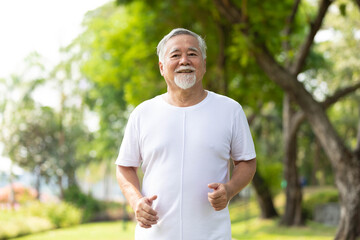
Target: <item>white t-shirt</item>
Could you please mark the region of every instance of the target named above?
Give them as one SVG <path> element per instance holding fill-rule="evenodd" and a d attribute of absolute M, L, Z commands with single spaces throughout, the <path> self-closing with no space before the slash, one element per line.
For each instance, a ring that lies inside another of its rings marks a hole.
<path fill-rule="evenodd" d="M 218 212 L 213 209 L 208 200 L 208 192 L 213 191 L 207 187 L 211 183 L 226 183 L 229 179 L 229 168 L 230 158 L 237 161 L 254 159 L 256 155 L 253 142 L 246 117 L 240 104 L 229 98 L 208 91 L 208 95 L 201 103 L 188 107 L 178 107 L 168 104 L 161 95 L 142 103 L 131 113 L 120 149 L 119 155 L 116 161 L 117 165 L 137 167 L 141 166 L 144 175 L 142 187 L 142 195 L 147 196 L 158 195 L 152 206 L 158 213 L 158 223 L 149 229 L 142 228 L 138 225 L 135 231 L 135 240 L 231 240 L 231 227 L 228 207 Z"/>

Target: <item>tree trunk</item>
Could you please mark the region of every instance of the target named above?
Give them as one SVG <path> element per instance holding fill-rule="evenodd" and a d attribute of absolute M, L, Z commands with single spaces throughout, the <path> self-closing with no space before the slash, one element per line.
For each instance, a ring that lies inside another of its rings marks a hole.
<path fill-rule="evenodd" d="M 358 163 L 354 165 L 350 164 L 346 164 L 345 160 L 351 156 L 345 156 L 343 160 L 336 166 L 338 169 L 336 172 L 336 185 L 339 190 L 341 215 L 339 226 L 337 230 L 336 236 L 335 240 L 355 240 L 357 236 L 360 236 L 360 168 L 359 159 L 354 157 L 352 158 L 351 162 Z"/>
<path fill-rule="evenodd" d="M 111 171 L 112 169 L 108 162 L 104 162 L 105 166 L 105 177 L 103 178 L 104 184 L 104 200 L 106 201 L 110 201 L 110 193 L 111 177 L 110 177 L 112 172 Z"/>
<path fill-rule="evenodd" d="M 60 199 L 63 199 L 64 197 L 64 189 L 62 179 L 63 181 L 62 176 L 57 176 L 57 183 L 59 187 L 60 193 Z"/>
<path fill-rule="evenodd" d="M 266 219 L 270 219 L 278 216 L 278 214 L 275 207 L 274 208 L 273 198 L 269 186 L 260 174 L 259 171 L 256 171 L 254 176 L 252 180 L 252 184 L 255 190 L 257 196 L 257 200 L 260 207 L 261 213 L 261 218 Z M 254 115 L 249 116 L 247 120 L 250 127 L 252 126 L 253 122 L 256 117 L 256 114 L 252 114 Z"/>
<path fill-rule="evenodd" d="M 261 176 L 258 171 L 257 171 L 254 176 L 252 182 L 253 185 L 257 195 L 257 199 L 261 210 L 261 218 L 266 219 L 268 219 L 273 218 L 278 216 L 278 214 L 274 206 L 273 202 L 273 198 L 268 186 L 267 185 L 265 181 Z"/>
<path fill-rule="evenodd" d="M 37 166 L 35 170 L 36 175 L 36 179 L 35 188 L 37 192 L 37 197 L 36 195 L 37 200 L 40 200 L 41 183 L 41 173 L 40 166 Z"/>
<path fill-rule="evenodd" d="M 11 160 L 11 162 L 9 174 L 9 181 L 10 193 L 9 193 L 10 195 L 8 201 L 9 201 L 9 205 L 10 205 L 12 209 L 14 209 L 16 200 L 15 197 L 14 184 L 13 177 L 14 179 L 13 170 L 13 165 Z"/>
<path fill-rule="evenodd" d="M 341 213 L 340 222 L 335 239 L 338 240 L 354 240 L 358 234 L 358 230 L 360 223 L 359 214 L 360 210 L 360 159 L 356 154 L 348 150 L 336 132 L 328 117 L 322 105 L 318 102 L 314 100 L 310 93 L 308 93 L 302 83 L 296 80 L 297 78 L 278 65 L 274 59 L 263 49 L 257 49 L 254 53 L 258 63 L 271 79 L 286 91 L 296 102 L 304 112 L 309 122 L 312 129 L 329 159 L 332 165 L 335 175 L 336 185 L 339 191 L 340 197 Z"/>
<path fill-rule="evenodd" d="M 340 222 L 335 239 L 338 240 L 353 240 L 358 236 L 360 223 L 360 149 L 356 149 L 353 153 L 346 147 L 338 135 L 326 114 L 325 108 L 323 104 L 316 101 L 311 94 L 307 91 L 302 83 L 298 81 L 297 76 L 304 67 L 306 59 L 309 54 L 311 48 L 316 34 L 320 28 L 329 6 L 334 1 L 326 0 L 320 0 L 317 15 L 311 23 L 309 32 L 303 43 L 299 48 L 295 57 L 290 67 L 285 68 L 278 64 L 265 46 L 259 41 L 252 39 L 250 48 L 258 64 L 271 80 L 281 87 L 300 107 L 303 111 L 313 131 L 320 143 L 330 161 L 334 171 L 336 184 L 339 191 L 340 198 L 341 212 Z M 249 36 L 249 32 L 255 33 L 257 31 L 251 28 L 251 23 L 247 19 L 246 8 L 241 9 L 230 1 L 226 0 L 214 0 L 219 13 L 232 24 L 243 24 L 242 33 Z"/>
<path fill-rule="evenodd" d="M 304 224 L 301 205 L 302 201 L 302 191 L 300 183 L 296 164 L 297 154 L 297 139 L 298 125 L 294 125 L 294 121 L 292 121 L 294 117 L 294 113 L 291 107 L 291 101 L 289 96 L 285 93 L 283 104 L 283 128 L 284 150 L 284 177 L 287 183 L 286 188 L 286 202 L 285 211 L 280 222 L 280 224 L 288 226 L 294 225 L 299 226 Z"/>
<path fill-rule="evenodd" d="M 320 155 L 320 148 L 319 143 L 317 139 L 315 139 L 314 146 L 314 152 L 313 163 L 313 167 L 311 175 L 311 184 L 314 185 L 320 185 L 318 179 L 317 175 L 318 171 L 320 171 L 319 165 Z"/>
<path fill-rule="evenodd" d="M 76 174 L 74 170 L 75 169 L 72 169 L 68 168 L 67 173 L 66 171 L 68 186 L 66 187 L 74 186 L 78 186 L 78 184 L 76 178 Z"/>

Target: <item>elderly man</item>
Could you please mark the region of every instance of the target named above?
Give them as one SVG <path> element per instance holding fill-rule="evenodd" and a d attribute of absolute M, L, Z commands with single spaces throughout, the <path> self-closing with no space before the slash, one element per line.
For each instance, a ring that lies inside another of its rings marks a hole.
<path fill-rule="evenodd" d="M 180 28 L 173 30 L 160 41 L 157 48 L 160 71 L 167 84 L 167 93 L 156 97 L 137 106 L 130 116 L 117 160 L 117 178 L 121 189 L 135 213 L 138 222 L 135 232 L 135 240 L 227 240 L 231 239 L 231 225 L 227 206 L 230 200 L 251 181 L 256 169 L 255 150 L 247 120 L 240 104 L 229 98 L 203 89 L 202 80 L 206 70 L 206 43 L 200 36 L 188 30 Z M 144 174 L 141 191 L 137 170 L 140 165 Z M 233 162 L 235 166 L 230 180 L 229 178 L 229 166 Z"/>

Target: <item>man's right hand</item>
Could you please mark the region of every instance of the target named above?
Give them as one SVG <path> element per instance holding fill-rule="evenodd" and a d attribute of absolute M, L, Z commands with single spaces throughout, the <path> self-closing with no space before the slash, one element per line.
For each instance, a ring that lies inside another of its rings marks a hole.
<path fill-rule="evenodd" d="M 136 203 L 135 215 L 136 219 L 141 227 L 146 228 L 151 228 L 151 226 L 157 224 L 157 220 L 159 219 L 157 215 L 157 212 L 151 207 L 153 202 L 153 201 L 157 199 L 157 195 L 155 195 L 151 197 L 144 197 L 138 200 L 137 205 Z"/>

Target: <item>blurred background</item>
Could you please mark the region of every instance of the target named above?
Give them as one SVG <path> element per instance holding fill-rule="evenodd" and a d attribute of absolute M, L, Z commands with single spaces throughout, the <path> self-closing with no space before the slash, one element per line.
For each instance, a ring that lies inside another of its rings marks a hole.
<path fill-rule="evenodd" d="M 242 105 L 248 118 L 257 151 L 258 170 L 251 185 L 231 201 L 230 208 L 234 239 L 355 239 L 360 233 L 360 199 L 360 192 L 356 187 L 360 170 L 360 115 L 360 4 L 359 0 L 289 0 L 281 1 L 213 0 L 185 1 L 116 0 L 61 1 L 31 0 L 1 0 L 0 6 L 0 239 L 61 239 L 70 235 L 74 239 L 133 239 L 133 215 L 116 182 L 114 164 L 129 114 L 139 103 L 166 91 L 166 85 L 159 72 L 156 47 L 161 38 L 177 26 L 187 28 L 204 37 L 207 43 L 207 72 L 204 79 L 204 88 L 233 98 Z M 290 87 L 287 82 L 296 82 L 298 87 Z"/>

